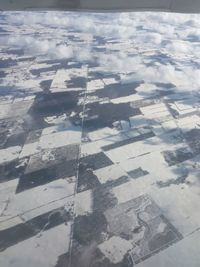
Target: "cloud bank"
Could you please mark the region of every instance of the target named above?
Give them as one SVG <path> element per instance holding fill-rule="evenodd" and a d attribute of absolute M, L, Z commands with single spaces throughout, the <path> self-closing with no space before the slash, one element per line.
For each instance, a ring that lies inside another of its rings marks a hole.
<path fill-rule="evenodd" d="M 171 82 L 182 88 L 192 87 L 197 90 L 200 85 L 200 74 L 199 70 L 200 62 L 200 50 L 199 46 L 200 38 L 200 15 L 157 13 L 148 12 L 142 13 L 125 13 L 103 14 L 60 12 L 3 12 L 6 17 L 5 29 L 10 32 L 5 38 L 0 37 L 0 43 L 5 47 L 22 48 L 27 55 L 34 55 L 54 59 L 72 59 L 79 62 L 87 61 L 96 63 L 104 71 L 123 73 L 128 72 L 132 73 L 130 79 L 139 80 L 143 80 L 149 82 Z M 104 46 L 106 50 L 102 49 L 101 43 L 97 38 L 101 38 Z M 11 34 L 14 30 L 15 35 Z"/>

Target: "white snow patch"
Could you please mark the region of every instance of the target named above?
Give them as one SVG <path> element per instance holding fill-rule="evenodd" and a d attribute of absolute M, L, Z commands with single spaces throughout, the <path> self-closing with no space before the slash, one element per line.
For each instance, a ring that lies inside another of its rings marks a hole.
<path fill-rule="evenodd" d="M 101 251 L 112 263 L 116 264 L 122 261 L 123 259 L 123 258 L 128 251 L 132 249 L 132 245 L 131 242 L 128 241 L 117 236 L 113 236 L 108 240 L 98 246 Z"/>

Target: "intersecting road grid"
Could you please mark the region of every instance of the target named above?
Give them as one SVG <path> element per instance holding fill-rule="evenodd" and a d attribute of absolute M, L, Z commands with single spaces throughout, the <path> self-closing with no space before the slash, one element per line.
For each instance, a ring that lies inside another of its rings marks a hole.
<path fill-rule="evenodd" d="M 14 59 L 8 56 L 1 60 L 1 76 L 7 79 L 7 85 L 1 86 L 0 111 L 0 267 L 130 267 L 134 266 L 143 267 L 168 266 L 173 267 L 192 266 L 200 266 L 200 216 L 198 210 L 198 204 L 200 200 L 199 177 L 200 130 L 199 105 L 200 96 L 197 92 L 187 91 L 182 92 L 170 83 L 156 83 L 148 84 L 141 81 L 124 81 L 125 73 L 101 72 L 98 67 L 87 62 L 79 63 L 67 60 L 40 60 L 18 53 Z M 17 86 L 9 86 L 10 79 L 15 79 Z"/>

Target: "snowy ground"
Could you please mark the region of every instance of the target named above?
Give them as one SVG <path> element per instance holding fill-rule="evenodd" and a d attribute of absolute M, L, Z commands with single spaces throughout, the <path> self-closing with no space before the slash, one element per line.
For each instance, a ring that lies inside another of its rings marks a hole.
<path fill-rule="evenodd" d="M 90 267 L 131 267 L 135 265 L 139 267 L 189 267 L 199 267 L 200 257 L 200 216 L 198 210 L 198 204 L 200 200 L 200 162 L 200 123 L 199 110 L 200 104 L 199 37 L 200 17 L 196 15 L 159 14 L 149 13 L 103 15 L 63 13 L 1 13 L 0 36 L 0 213 L 0 267 Z"/>

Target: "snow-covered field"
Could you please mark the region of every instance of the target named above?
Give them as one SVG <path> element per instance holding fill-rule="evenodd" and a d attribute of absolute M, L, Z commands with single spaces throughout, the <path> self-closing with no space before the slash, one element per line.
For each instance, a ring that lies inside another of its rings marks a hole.
<path fill-rule="evenodd" d="M 199 267 L 200 259 L 200 216 L 198 210 L 198 204 L 200 200 L 199 174 L 200 168 L 200 119 L 199 115 L 200 99 L 200 16 L 160 13 L 84 14 L 65 12 L 0 12 L 0 267 L 90 267 L 131 267 L 135 265 L 142 267 L 189 267 Z"/>

